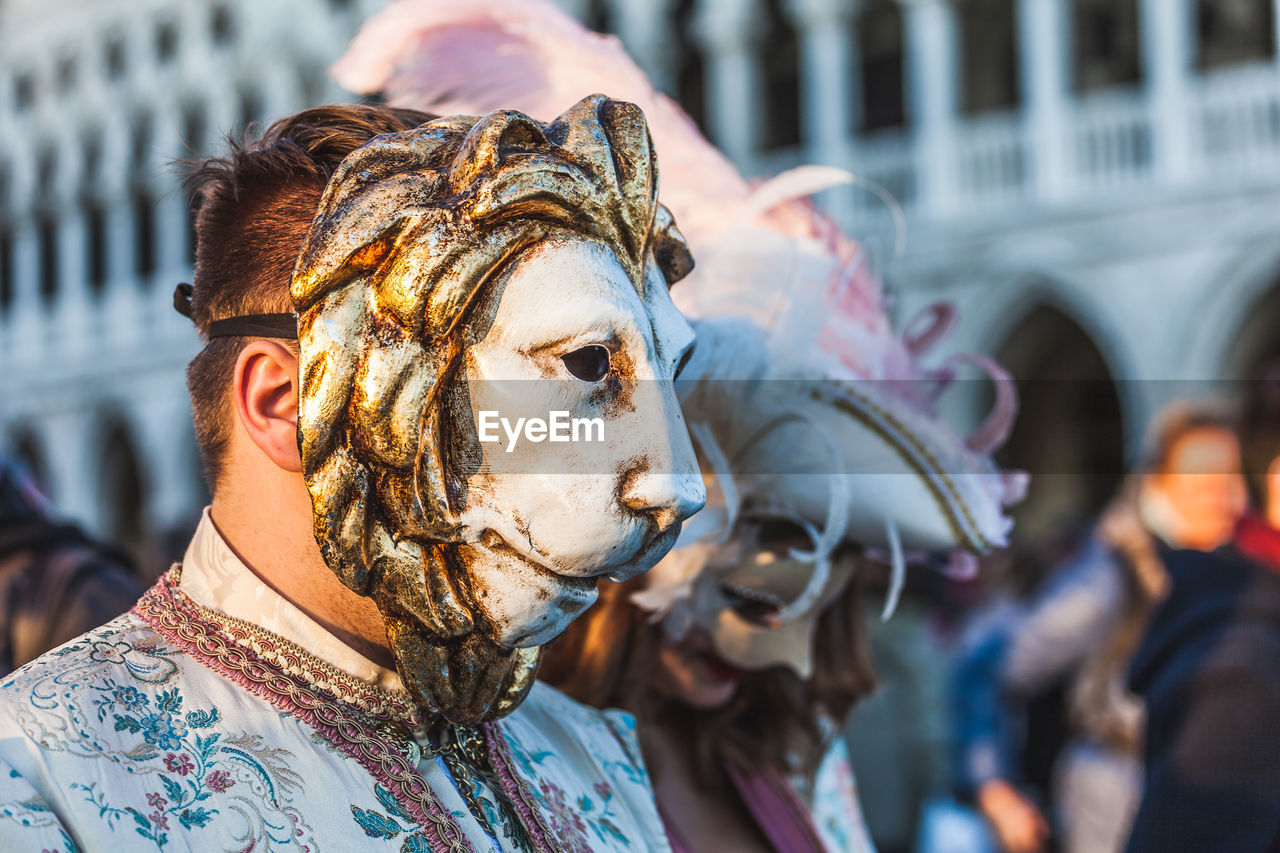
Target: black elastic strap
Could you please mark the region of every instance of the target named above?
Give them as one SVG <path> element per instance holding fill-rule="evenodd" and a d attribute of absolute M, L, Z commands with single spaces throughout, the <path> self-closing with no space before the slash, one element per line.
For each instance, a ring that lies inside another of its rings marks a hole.
<path fill-rule="evenodd" d="M 211 323 L 208 331 L 207 338 L 239 336 L 297 339 L 297 317 L 291 313 L 271 313 L 246 315 L 221 319 Z M 174 307 L 177 312 L 190 319 L 192 318 L 191 300 L 194 288 L 188 283 L 179 283 L 174 290 Z"/>
<path fill-rule="evenodd" d="M 297 339 L 297 317 L 291 313 L 274 313 L 238 316 L 215 321 L 210 324 L 207 338 L 237 336 Z"/>

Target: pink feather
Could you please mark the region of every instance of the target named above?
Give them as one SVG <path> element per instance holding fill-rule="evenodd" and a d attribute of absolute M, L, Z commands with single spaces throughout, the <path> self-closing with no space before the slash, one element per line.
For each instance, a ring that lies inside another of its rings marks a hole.
<path fill-rule="evenodd" d="M 703 138 L 694 124 L 673 101 L 656 91 L 616 38 L 592 33 L 548 0 L 397 0 L 368 20 L 331 72 L 339 84 L 358 93 L 382 92 L 390 103 L 446 114 L 485 114 L 495 109 L 514 108 L 548 121 L 581 98 L 598 92 L 639 105 L 647 117 L 664 174 L 664 200 L 691 241 L 718 230 L 717 213 L 741 203 L 751 189 L 731 163 Z"/>
<path fill-rule="evenodd" d="M 839 359 L 853 375 L 880 378 L 882 364 L 910 362 L 878 351 L 901 348 L 888 327 L 877 282 L 864 264 L 849 265 L 861 251 L 822 213 L 802 199 L 813 191 L 814 171 L 800 170 L 767 183 L 769 199 L 761 201 L 756 221 L 743 222 L 742 210 L 751 209 L 755 189 L 700 131 L 677 104 L 653 88 L 646 74 L 632 61 L 616 38 L 592 33 L 548 0 L 397 0 L 369 19 L 331 72 L 342 86 L 363 94 L 381 92 L 390 103 L 443 114 L 483 114 L 499 108 L 515 108 L 546 121 L 583 97 L 598 92 L 639 105 L 646 115 L 661 165 L 663 201 L 672 211 L 699 262 L 692 279 L 674 293 L 684 310 L 698 316 L 697 305 L 710 300 L 723 308 L 726 294 L 712 292 L 724 278 L 713 273 L 728 263 L 735 267 L 735 277 L 757 294 L 791 290 L 809 283 L 789 281 L 778 272 L 798 252 L 823 263 L 830 307 L 841 311 L 837 326 L 860 326 L 861 333 L 849 337 L 809 328 L 802 340 L 844 340 Z M 747 251 L 752 263 L 743 266 L 738 249 L 748 249 L 762 228 L 786 239 L 770 242 L 775 254 Z M 773 302 L 773 310 L 785 310 L 790 301 Z M 814 320 L 830 317 L 829 310 L 816 311 Z"/>
<path fill-rule="evenodd" d="M 866 264 L 862 249 L 806 197 L 837 182 L 824 167 L 804 167 L 753 186 L 704 136 L 676 103 L 656 90 L 615 37 L 590 32 L 550 0 L 395 0 L 369 19 L 331 71 L 338 83 L 359 94 L 382 93 L 389 103 L 444 114 L 481 114 L 510 107 L 547 121 L 583 97 L 598 92 L 637 104 L 646 115 L 662 171 L 662 197 L 688 240 L 698 263 L 688 281 L 672 292 L 680 308 L 693 317 L 743 313 L 770 331 L 778 343 L 811 353 L 815 340 L 829 358 L 828 371 L 849 378 L 887 380 L 910 404 L 928 408 L 946 376 L 923 368 L 916 357 L 938 335 L 930 334 L 927 341 L 905 340 L 891 331 L 878 280 Z M 996 420 L 1003 426 L 1010 414 L 1004 405 Z"/>
<path fill-rule="evenodd" d="M 808 199 L 815 193 L 850 180 L 845 173 L 823 167 L 803 167 L 752 185 L 703 135 L 676 103 L 655 89 L 616 38 L 592 33 L 549 0 L 396 0 L 368 20 L 331 72 L 340 85 L 361 94 L 381 93 L 389 103 L 441 114 L 485 114 L 497 109 L 517 109 L 545 122 L 584 97 L 598 92 L 639 105 L 647 119 L 662 172 L 661 195 L 688 240 L 696 261 L 695 271 L 672 295 L 680 309 L 694 318 L 745 316 L 770 334 L 769 352 L 789 352 L 818 373 L 836 378 L 882 380 L 904 408 L 928 412 L 953 373 L 948 364 L 931 371 L 921 366 L 920 357 L 945 331 L 952 317 L 949 308 L 934 309 L 928 324 L 910 323 L 905 338 L 892 332 L 880 288 L 861 247 Z M 956 456 L 978 471 L 992 467 L 987 455 L 1007 436 L 1016 402 L 1010 395 L 1013 387 L 992 363 L 978 361 L 997 380 L 999 405 L 967 443 L 935 421 L 939 434 L 952 436 Z M 996 508 L 1017 496 L 1022 481 L 1008 475 L 979 478 Z M 959 561 L 959 571 L 970 572 L 975 562 Z"/>

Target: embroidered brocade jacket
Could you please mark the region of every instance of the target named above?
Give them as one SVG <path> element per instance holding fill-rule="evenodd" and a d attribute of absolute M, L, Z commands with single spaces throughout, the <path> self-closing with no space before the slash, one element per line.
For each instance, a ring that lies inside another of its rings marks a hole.
<path fill-rule="evenodd" d="M 127 850 L 468 851 L 512 850 L 607 851 L 668 849 L 629 715 L 587 709 L 539 682 L 521 707 L 501 721 L 477 727 L 473 738 L 493 771 L 468 777 L 432 750 L 394 673 L 359 679 L 310 651 L 338 641 L 327 633 L 306 648 L 254 623 L 196 603 L 176 567 L 147 592 L 132 611 L 21 668 L 0 684 L 0 849 L 18 851 Z M 249 598 L 294 628 L 307 618 L 255 578 L 233 572 L 214 581 L 254 587 Z M 225 548 L 206 517 L 192 547 Z"/>

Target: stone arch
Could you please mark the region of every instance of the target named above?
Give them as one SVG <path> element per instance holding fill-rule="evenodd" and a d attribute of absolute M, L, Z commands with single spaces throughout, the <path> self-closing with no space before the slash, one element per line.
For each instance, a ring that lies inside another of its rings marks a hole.
<path fill-rule="evenodd" d="M 1123 407 L 1123 397 L 1115 375 L 1097 341 L 1070 311 L 1050 301 L 1042 301 L 1023 311 L 991 352 L 1017 379 L 1021 409 L 1009 441 L 997 455 L 1003 466 L 1027 471 L 1033 476 L 1026 500 L 1013 511 L 1016 522 L 1015 541 L 1030 555 L 1056 553 L 1063 533 L 1076 532 L 1100 511 L 1117 489 L 1125 471 L 1127 423 Z"/>
<path fill-rule="evenodd" d="M 145 282 L 155 274 L 157 267 L 156 225 L 157 137 L 154 118 L 150 110 L 140 110 L 131 122 L 129 141 L 129 159 L 127 188 L 133 239 L 130 254 L 133 260 L 132 273 Z"/>
<path fill-rule="evenodd" d="M 12 430 L 6 442 L 6 455 L 18 463 L 35 480 L 44 494 L 49 494 L 49 480 L 50 472 L 47 451 L 37 431 L 28 425 L 21 425 Z"/>
<path fill-rule="evenodd" d="M 102 529 L 109 540 L 123 547 L 139 558 L 148 546 L 149 525 L 146 511 L 149 482 L 136 432 L 129 420 L 122 413 L 109 411 L 103 415 L 98 428 L 98 448 L 94 462 L 97 466 L 97 498 L 101 507 Z"/>
<path fill-rule="evenodd" d="M 1004 273 L 998 272 L 984 283 L 991 285 L 983 294 L 999 308 L 981 312 L 983 325 L 967 336 L 966 344 L 975 352 L 995 353 L 1023 319 L 1036 309 L 1043 307 L 1054 309 L 1071 319 L 1097 348 L 1113 378 L 1126 378 L 1138 375 L 1132 355 L 1125 347 L 1125 336 L 1106 312 L 1105 307 L 1088 298 L 1086 289 L 1061 274 L 1020 266 L 1005 267 Z M 1145 410 L 1135 400 L 1126 402 L 1126 417 L 1140 423 Z"/>
<path fill-rule="evenodd" d="M 961 69 L 959 98 L 961 109 L 967 114 L 1015 108 L 1021 99 L 1017 39 L 1016 0 L 968 0 L 956 5 Z"/>
<path fill-rule="evenodd" d="M 210 128 L 206 103 L 201 93 L 195 91 L 186 93 L 181 102 L 181 118 L 179 127 L 178 156 L 186 158 L 200 156 L 208 151 L 210 143 Z"/>
<path fill-rule="evenodd" d="M 139 105 L 134 111 L 129 122 L 128 151 L 129 167 L 136 179 L 150 181 L 155 167 L 160 164 L 159 140 L 156 130 L 157 124 L 153 108 Z"/>
<path fill-rule="evenodd" d="M 61 252 L 58 243 L 59 231 L 58 176 L 61 161 L 65 161 L 56 145 L 47 144 L 41 146 L 36 156 L 36 203 L 33 210 L 38 248 L 38 286 L 40 295 L 46 304 L 52 303 L 58 295 L 60 272 L 59 268 Z"/>
<path fill-rule="evenodd" d="M 233 121 L 234 134 L 243 135 L 247 133 L 251 127 L 260 126 L 264 119 L 267 109 L 262 92 L 258 86 L 247 81 L 236 87 L 234 100 L 235 110 Z"/>
<path fill-rule="evenodd" d="M 8 209 L 14 215 L 27 211 L 33 205 L 36 194 L 35 179 L 36 175 L 34 146 L 32 140 L 15 131 L 4 142 L 4 156 L 10 166 L 8 194 Z"/>
<path fill-rule="evenodd" d="M 15 236 L 17 215 L 13 205 L 13 184 L 12 171 L 3 160 L 3 154 L 0 154 L 0 317 L 7 315 L 11 309 L 16 296 L 15 247 Z"/>
<path fill-rule="evenodd" d="M 1207 291 L 1199 310 L 1187 320 L 1188 326 L 1181 330 L 1181 339 L 1189 342 L 1187 349 L 1187 372 L 1196 379 L 1243 378 L 1249 356 L 1245 339 L 1255 334 L 1258 317 L 1276 318 L 1280 305 L 1274 302 L 1276 289 L 1280 286 L 1280 249 L 1275 248 L 1275 236 L 1273 232 L 1259 235 L 1258 239 L 1245 241 L 1243 249 L 1206 277 Z"/>
<path fill-rule="evenodd" d="M 233 11 L 228 3 L 219 1 L 211 5 L 208 11 L 208 39 L 214 44 L 220 47 L 228 46 L 234 42 L 237 36 L 237 22 Z"/>
<path fill-rule="evenodd" d="M 1254 380 L 1274 373 L 1274 368 L 1280 364 L 1280 276 L 1262 295 L 1250 303 L 1250 309 L 1237 326 L 1230 345 L 1222 360 L 1221 373 L 1224 378 L 1236 380 Z"/>
<path fill-rule="evenodd" d="M 102 192 L 102 175 L 111 170 L 101 125 L 96 121 L 90 121 L 83 125 L 79 134 L 81 155 L 83 162 L 80 184 L 77 194 L 77 201 L 83 217 L 85 248 L 85 273 L 90 293 L 101 299 L 108 279 L 108 223 L 107 198 Z"/>
<path fill-rule="evenodd" d="M 83 179 L 83 160 L 79 134 L 74 130 L 69 132 L 65 125 L 55 123 L 51 120 L 40 120 L 32 130 L 35 152 L 35 187 L 37 194 L 32 200 L 34 206 L 45 206 L 55 208 L 74 199 Z M 77 122 L 83 122 L 83 116 L 77 116 Z"/>

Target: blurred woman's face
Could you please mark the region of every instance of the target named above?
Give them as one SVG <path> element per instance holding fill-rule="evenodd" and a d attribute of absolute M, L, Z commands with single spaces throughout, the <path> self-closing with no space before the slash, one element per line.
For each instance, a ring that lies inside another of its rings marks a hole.
<path fill-rule="evenodd" d="M 713 710 L 728 704 L 734 697 L 745 672 L 726 663 L 715 653 L 706 634 L 695 627 L 680 642 L 663 644 L 658 651 L 658 663 L 654 686 L 658 692 L 696 710 Z"/>
<path fill-rule="evenodd" d="M 695 622 L 679 641 L 662 645 L 656 689 L 700 711 L 720 707 L 732 700 L 745 673 L 784 665 L 806 679 L 812 674 L 815 630 L 821 614 L 849 584 L 853 569 L 850 559 L 838 558 L 826 569 L 791 555 L 791 550 L 812 544 L 806 540 L 773 533 L 740 550 L 730 566 L 710 567 L 696 581 L 693 596 L 697 602 Z M 789 606 L 807 592 L 811 604 L 798 610 Z M 825 571 L 825 581 L 819 576 L 820 588 L 809 589 L 818 571 Z"/>
<path fill-rule="evenodd" d="M 1212 550 L 1227 542 L 1246 507 L 1247 495 L 1238 440 L 1231 431 L 1215 427 L 1208 427 L 1190 431 L 1175 441 L 1163 469 L 1149 476 L 1144 486 L 1170 509 L 1159 532 L 1178 547 L 1202 550 Z"/>

